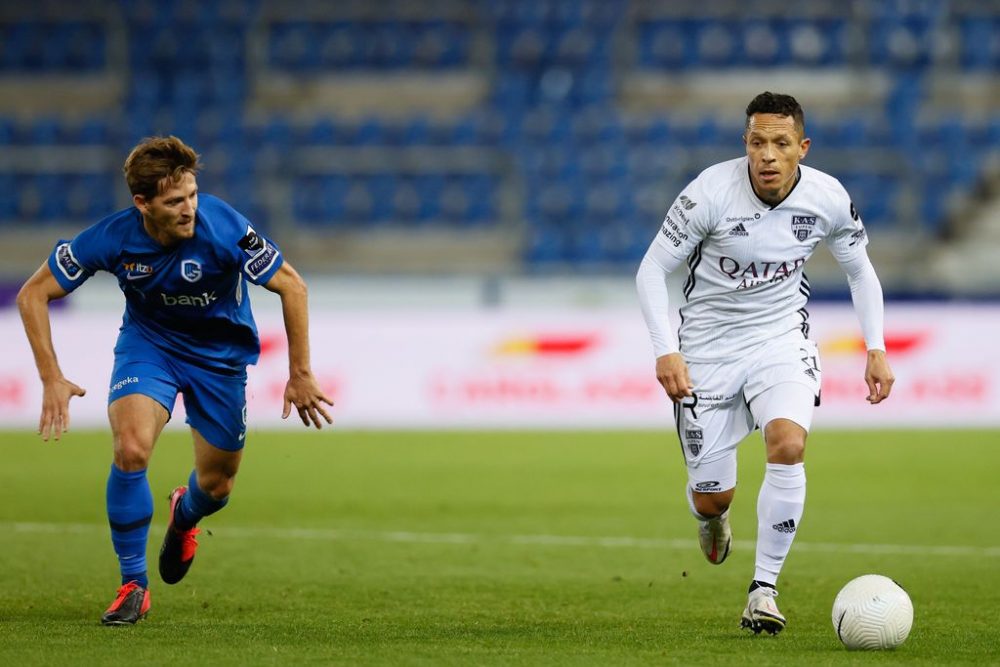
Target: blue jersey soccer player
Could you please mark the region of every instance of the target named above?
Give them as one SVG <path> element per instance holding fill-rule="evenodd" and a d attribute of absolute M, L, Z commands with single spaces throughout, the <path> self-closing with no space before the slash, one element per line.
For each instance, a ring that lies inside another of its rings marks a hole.
<path fill-rule="evenodd" d="M 127 301 L 110 382 L 108 414 L 113 435 L 113 462 L 105 493 L 112 540 L 120 565 L 122 586 L 101 620 L 106 625 L 133 624 L 147 614 L 150 602 L 145 554 L 153 504 L 145 470 L 157 439 L 170 417 L 177 394 L 182 394 L 194 441 L 195 463 L 187 485 L 178 487 L 170 495 L 168 527 L 159 558 L 159 574 L 168 585 L 182 580 L 194 559 L 198 520 L 225 507 L 239 466 L 246 434 L 246 366 L 258 361 L 259 342 L 247 292 L 247 280 L 280 295 L 289 350 L 290 376 L 284 393 L 284 418 L 294 405 L 306 426 L 333 422 L 323 404 L 332 405 L 310 370 L 306 284 L 271 240 L 259 234 L 243 216 L 219 198 L 199 194 L 197 186 L 198 154 L 176 137 L 154 137 L 134 147 L 123 167 L 134 205 L 105 218 L 70 241 L 59 241 L 48 259 L 19 291 L 18 305 L 44 389 L 39 431 L 43 439 L 58 438 L 69 427 L 69 401 L 85 391 L 62 375 L 51 340 L 48 303 L 73 291 L 100 269 L 114 274 Z"/>

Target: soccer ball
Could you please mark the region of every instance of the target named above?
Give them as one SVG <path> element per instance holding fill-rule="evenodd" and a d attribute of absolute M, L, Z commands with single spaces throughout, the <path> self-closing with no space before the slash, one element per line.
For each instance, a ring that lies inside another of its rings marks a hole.
<path fill-rule="evenodd" d="M 838 637 L 848 649 L 877 650 L 895 648 L 902 644 L 910 633 L 913 620 L 913 608 L 911 600 L 905 590 L 893 580 L 882 575 L 868 574 L 856 578 L 845 585 L 837 595 L 833 605 L 832 616 L 833 625 Z"/>

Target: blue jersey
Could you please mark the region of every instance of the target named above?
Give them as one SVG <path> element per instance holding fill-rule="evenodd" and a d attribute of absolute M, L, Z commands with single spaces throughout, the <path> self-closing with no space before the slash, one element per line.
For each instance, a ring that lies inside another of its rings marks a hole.
<path fill-rule="evenodd" d="M 114 274 L 126 299 L 121 335 L 138 333 L 151 344 L 181 360 L 211 368 L 239 371 L 258 360 L 260 347 L 245 280 L 264 285 L 284 263 L 279 249 L 268 239 L 258 234 L 245 217 L 217 197 L 201 194 L 199 198 L 194 236 L 168 248 L 161 245 L 146 233 L 140 211 L 134 206 L 111 215 L 80 233 L 73 241 L 59 241 L 48 259 L 49 267 L 61 286 L 70 293 L 100 269 Z"/>

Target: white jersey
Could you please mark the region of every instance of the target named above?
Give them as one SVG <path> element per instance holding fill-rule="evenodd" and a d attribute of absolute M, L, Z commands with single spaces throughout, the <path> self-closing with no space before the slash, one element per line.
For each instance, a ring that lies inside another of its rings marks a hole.
<path fill-rule="evenodd" d="M 685 302 L 680 308 L 679 347 L 685 358 L 692 361 L 723 361 L 743 357 L 749 348 L 793 331 L 807 339 L 809 330 L 807 305 L 810 289 L 803 267 L 822 238 L 841 265 L 866 252 L 867 239 L 864 227 L 845 189 L 836 178 L 801 164 L 799 180 L 784 200 L 773 207 L 761 201 L 752 190 L 746 156 L 709 167 L 682 191 L 669 210 L 654 243 L 676 259 L 686 260 L 690 272 L 684 287 Z"/>

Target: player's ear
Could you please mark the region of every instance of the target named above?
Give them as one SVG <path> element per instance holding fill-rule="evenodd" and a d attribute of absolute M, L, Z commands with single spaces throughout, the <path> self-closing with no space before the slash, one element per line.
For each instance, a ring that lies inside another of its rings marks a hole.
<path fill-rule="evenodd" d="M 803 159 L 807 154 L 811 145 L 811 139 L 806 137 L 801 140 L 800 145 L 799 160 Z"/>
<path fill-rule="evenodd" d="M 134 204 L 142 213 L 146 213 L 146 210 L 148 206 L 148 202 L 144 196 L 140 194 L 135 194 L 132 198 Z"/>

